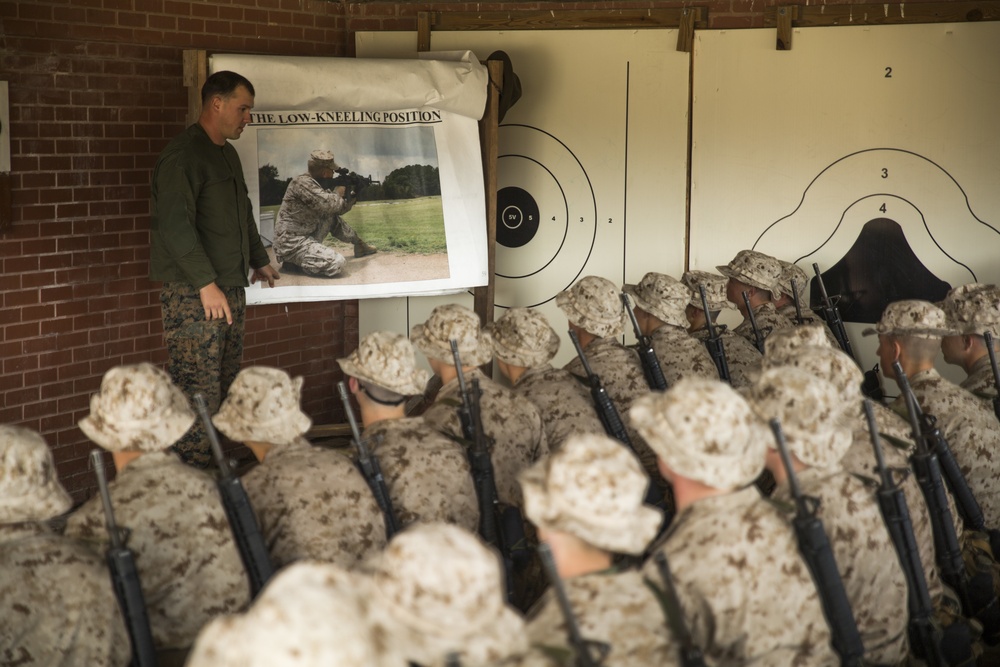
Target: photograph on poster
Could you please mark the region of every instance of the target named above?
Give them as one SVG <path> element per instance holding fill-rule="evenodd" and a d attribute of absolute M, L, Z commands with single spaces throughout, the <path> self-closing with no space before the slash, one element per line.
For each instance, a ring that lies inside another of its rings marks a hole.
<path fill-rule="evenodd" d="M 384 283 L 448 278 L 449 271 L 438 159 L 433 127 L 421 125 L 358 127 L 309 127 L 280 125 L 271 129 L 257 129 L 258 204 L 261 234 L 271 258 L 282 273 L 281 289 L 306 285 Z M 276 120 L 286 120 L 287 115 L 277 114 Z"/>

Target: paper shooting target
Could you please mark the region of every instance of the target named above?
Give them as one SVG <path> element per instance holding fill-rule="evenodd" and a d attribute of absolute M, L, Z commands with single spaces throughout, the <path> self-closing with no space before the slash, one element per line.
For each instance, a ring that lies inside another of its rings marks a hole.
<path fill-rule="evenodd" d="M 564 142 L 549 132 L 528 125 L 510 124 L 499 127 L 499 142 L 504 151 L 498 157 L 498 173 L 496 271 L 496 305 L 503 308 L 516 306 L 533 307 L 551 300 L 580 276 L 594 248 L 597 232 L 597 203 L 592 183 L 580 160 Z"/>

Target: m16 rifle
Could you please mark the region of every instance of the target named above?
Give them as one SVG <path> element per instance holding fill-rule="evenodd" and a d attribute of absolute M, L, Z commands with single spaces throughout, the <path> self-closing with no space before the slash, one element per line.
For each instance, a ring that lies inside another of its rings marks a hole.
<path fill-rule="evenodd" d="M 391 499 L 377 458 L 370 450 L 367 439 L 362 437 L 351 405 L 346 383 L 339 381 L 337 386 L 351 430 L 353 443 L 357 452 L 357 464 L 371 491 L 383 515 L 387 540 L 391 539 L 400 529 L 399 523 L 394 511 Z"/>
<path fill-rule="evenodd" d="M 136 566 L 133 552 L 126 546 L 128 530 L 117 525 L 108 487 L 101 450 L 95 449 L 90 452 L 91 463 L 94 469 L 104 512 L 109 543 L 105 558 L 119 606 L 127 628 L 132 648 L 132 667 L 156 667 L 156 656 L 146 606 Z"/>
<path fill-rule="evenodd" d="M 803 316 L 799 295 L 797 281 L 793 278 L 791 279 L 792 297 L 796 313 L 795 318 L 795 323 L 798 325 L 802 325 L 813 321 L 812 318 L 807 318 Z"/>
<path fill-rule="evenodd" d="M 370 174 L 367 178 L 345 168 L 341 168 L 335 171 L 336 175 L 330 179 L 324 179 L 323 185 L 329 189 L 342 186 L 346 188 L 346 196 L 351 199 L 356 199 L 361 193 L 365 189 L 373 185 L 380 185 L 381 182 L 373 179 Z"/>
<path fill-rule="evenodd" d="M 713 321 L 711 313 L 708 307 L 708 302 L 706 292 L 704 285 L 698 284 L 699 291 L 706 319 L 706 328 L 708 332 L 708 337 L 705 342 L 707 349 L 716 365 L 721 380 L 731 384 L 731 378 L 724 343 L 721 337 L 721 333 Z"/>
<path fill-rule="evenodd" d="M 574 667 L 600 667 L 605 661 L 610 650 L 610 646 L 603 642 L 584 639 L 580 631 L 576 615 L 568 598 L 563 581 L 558 572 L 550 547 L 542 542 L 537 548 L 542 565 L 552 587 L 556 600 L 564 619 L 567 630 L 567 638 L 574 654 Z"/>
<path fill-rule="evenodd" d="M 742 296 L 747 312 L 747 317 L 751 325 L 754 336 L 754 342 L 755 346 L 762 355 L 765 353 L 765 337 L 758 325 L 756 319 L 747 291 L 743 291 Z"/>
<path fill-rule="evenodd" d="M 202 394 L 195 394 L 194 399 L 197 410 L 206 430 L 220 473 L 217 483 L 223 505 L 233 536 L 250 583 L 251 597 L 256 597 L 274 573 L 270 557 L 251 504 L 239 478 L 235 476 L 228 462 L 225 458 L 213 423 L 208 413 L 207 405 Z"/>
<path fill-rule="evenodd" d="M 653 559 L 663 585 L 662 590 L 647 578 L 646 583 L 653 591 L 661 603 L 667 622 L 668 628 L 673 638 L 679 645 L 679 662 L 682 667 L 705 667 L 704 656 L 699 646 L 694 642 L 689 629 L 685 623 L 683 613 L 664 550 L 660 549 L 655 554 Z"/>
<path fill-rule="evenodd" d="M 822 607 L 831 632 L 831 644 L 840 657 L 842 667 L 861 667 L 863 663 L 864 647 L 823 523 L 817 516 L 820 503 L 819 499 L 805 496 L 801 492 L 791 458 L 779 421 L 771 418 L 770 424 L 787 477 L 797 513 L 792 521 L 800 552 L 815 581 Z"/>
<path fill-rule="evenodd" d="M 650 389 L 656 391 L 665 391 L 668 387 L 656 353 L 652 346 L 651 337 L 642 333 L 635 314 L 630 305 L 628 297 L 625 293 L 621 293 L 620 297 L 624 307 L 628 313 L 637 341 L 637 351 L 642 365 L 645 378 Z"/>
<path fill-rule="evenodd" d="M 480 534 L 484 541 L 496 547 L 502 556 L 506 573 L 507 595 L 509 601 L 514 597 L 513 573 L 523 560 L 514 550 L 522 548 L 525 543 L 524 523 L 520 510 L 512 506 L 501 508 L 496 487 L 494 468 L 491 457 L 491 442 L 483 427 L 480 406 L 481 391 L 478 378 L 473 378 L 471 390 L 467 387 L 456 339 L 451 339 L 450 343 L 462 400 L 459 410 L 463 436 L 469 443 L 468 457 L 480 514 Z"/>
<path fill-rule="evenodd" d="M 990 331 L 985 331 L 983 335 L 989 358 L 994 381 L 994 389 L 996 393 L 992 399 L 992 403 L 995 415 L 1000 421 L 1000 368 L 998 368 L 998 364 L 994 347 L 994 340 Z"/>
<path fill-rule="evenodd" d="M 870 399 L 865 398 L 863 404 L 871 441 L 877 462 L 880 484 L 876 494 L 882 516 L 898 556 L 908 587 L 908 627 L 911 650 L 930 667 L 944 667 L 947 663 L 942 653 L 940 644 L 941 638 L 933 623 L 933 608 L 905 496 L 902 489 L 885 463 L 883 451 Z"/>
<path fill-rule="evenodd" d="M 896 360 L 893 364 L 895 379 L 905 400 L 916 451 L 911 457 L 911 462 L 927 504 L 933 527 L 940 576 L 957 594 L 965 613 L 976 618 L 982 624 L 984 636 L 992 643 L 1000 632 L 1000 602 L 994 592 L 990 575 L 977 575 L 972 582 L 968 577 L 945 493 L 946 483 L 966 527 L 988 534 L 991 544 L 997 541 L 996 532 L 985 529 L 982 512 L 945 439 L 936 425 L 936 418 L 922 411 L 900 362 Z"/>

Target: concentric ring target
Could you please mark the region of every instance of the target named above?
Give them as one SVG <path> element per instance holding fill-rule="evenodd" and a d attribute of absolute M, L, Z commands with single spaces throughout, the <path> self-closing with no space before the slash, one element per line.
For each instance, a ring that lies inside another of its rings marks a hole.
<path fill-rule="evenodd" d="M 517 306 L 532 307 L 545 303 L 575 282 L 582 272 L 593 251 L 597 229 L 596 197 L 587 172 L 571 149 L 550 133 L 530 125 L 502 125 L 499 129 L 498 183 L 496 269 L 496 306 L 505 308 Z"/>

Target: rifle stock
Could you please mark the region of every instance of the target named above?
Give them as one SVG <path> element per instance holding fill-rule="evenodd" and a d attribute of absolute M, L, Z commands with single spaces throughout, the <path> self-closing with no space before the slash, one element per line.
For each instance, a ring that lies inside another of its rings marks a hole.
<path fill-rule="evenodd" d="M 102 450 L 95 449 L 90 452 L 91 462 L 95 472 L 106 521 L 106 528 L 109 538 L 109 547 L 104 556 L 110 575 L 113 587 L 129 636 L 132 648 L 132 667 L 156 667 L 156 656 L 149 622 L 147 609 L 133 553 L 126 545 L 127 540 L 122 538 L 122 529 L 118 526 L 115 519 L 103 462 Z"/>
<path fill-rule="evenodd" d="M 699 284 L 698 288 L 706 319 L 706 328 L 709 334 L 706 342 L 706 346 L 712 358 L 715 363 L 719 374 L 720 380 L 731 384 L 731 378 L 724 344 L 721 335 L 712 319 L 712 315 L 709 309 L 706 291 L 703 284 Z"/>
<path fill-rule="evenodd" d="M 254 513 L 252 506 L 239 478 L 235 475 L 224 457 L 219 439 L 208 412 L 206 403 L 202 394 L 196 394 L 194 398 L 197 410 L 206 430 L 221 475 L 217 483 L 225 512 L 250 583 L 251 596 L 255 598 L 274 573 L 269 554 Z"/>
<path fill-rule="evenodd" d="M 998 364 L 994 347 L 994 340 L 991 332 L 985 331 L 983 335 L 989 358 L 994 382 L 994 390 L 996 394 L 992 399 L 992 403 L 995 415 L 1000 421 L 1000 368 L 998 368 Z"/>
<path fill-rule="evenodd" d="M 640 359 L 647 384 L 650 389 L 656 391 L 665 391 L 668 386 L 656 353 L 652 346 L 651 337 L 642 333 L 635 314 L 630 305 L 628 297 L 625 293 L 621 293 L 620 297 L 624 307 L 629 316 L 637 342 L 637 351 Z"/>
<path fill-rule="evenodd" d="M 554 595 L 561 611 L 567 628 L 567 638 L 575 656 L 575 667 L 601 667 L 611 649 L 606 643 L 583 639 L 577 619 L 567 595 L 564 584 L 558 572 L 550 547 L 544 542 L 539 544 L 537 549 L 543 568 L 552 587 Z"/>
<path fill-rule="evenodd" d="M 765 353 L 765 348 L 764 337 L 757 323 L 754 311 L 751 305 L 748 293 L 749 292 L 743 291 L 742 296 L 747 312 L 747 317 L 751 325 L 754 334 L 755 342 L 755 346 L 762 355 Z"/>
<path fill-rule="evenodd" d="M 359 469 L 369 486 L 382 513 L 385 525 L 386 538 L 391 539 L 400 529 L 399 523 L 395 513 L 387 486 L 377 458 L 368 447 L 366 439 L 362 437 L 351 405 L 346 384 L 341 380 L 337 386 L 348 422 L 352 432 L 352 439 L 357 451 L 357 461 Z"/>
<path fill-rule="evenodd" d="M 863 406 L 879 474 L 880 484 L 876 494 L 883 519 L 897 553 L 907 583 L 909 612 L 908 629 L 911 650 L 931 667 L 944 667 L 947 663 L 942 655 L 940 643 L 941 637 L 933 622 L 933 608 L 913 529 L 910 513 L 903 491 L 886 465 L 878 431 L 870 399 L 864 398 Z"/>
<path fill-rule="evenodd" d="M 801 491 L 780 423 L 776 418 L 769 421 L 796 506 L 796 514 L 792 522 L 801 554 L 815 581 L 822 607 L 831 631 L 831 644 L 840 657 L 842 666 L 859 667 L 863 664 L 864 647 L 857 626 L 829 541 L 822 522 L 817 515 L 820 504 L 819 499 L 804 496 Z"/>

